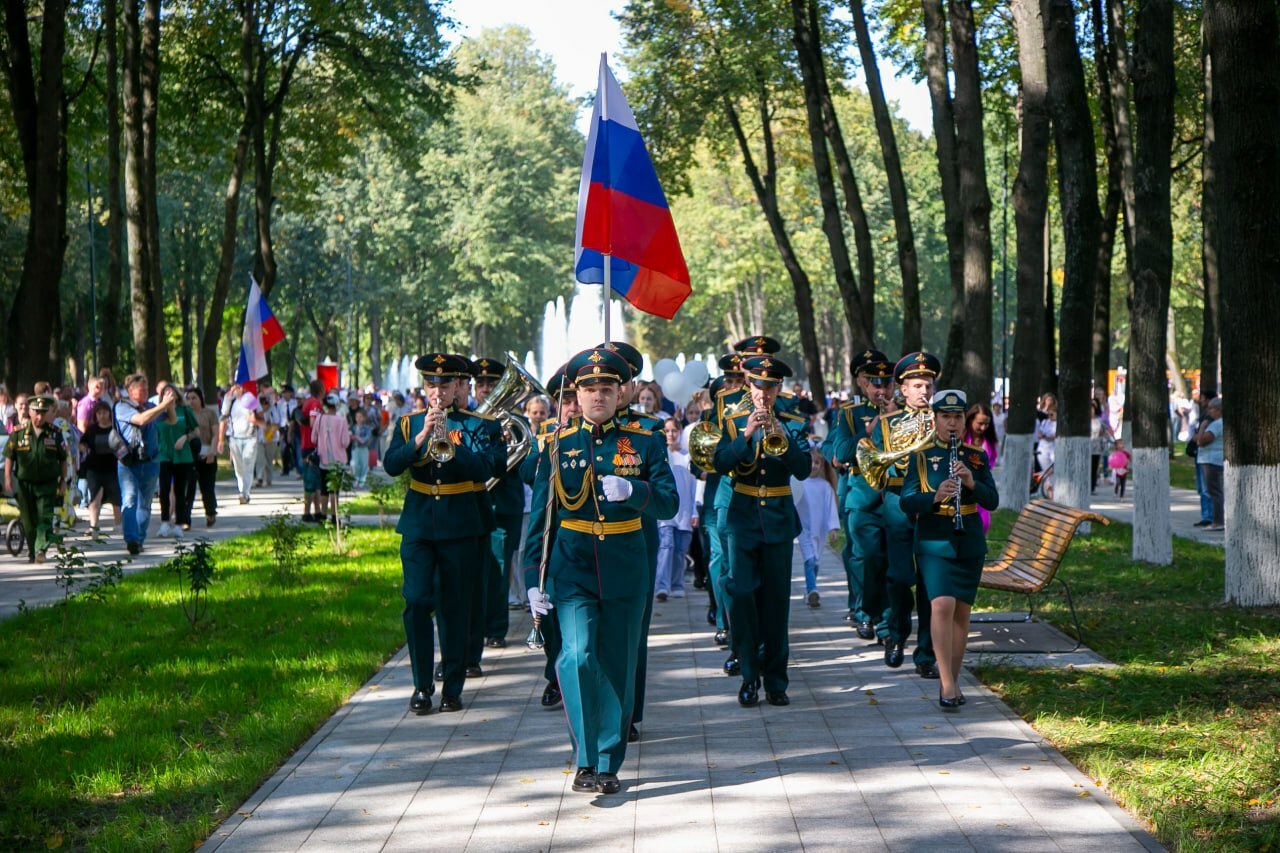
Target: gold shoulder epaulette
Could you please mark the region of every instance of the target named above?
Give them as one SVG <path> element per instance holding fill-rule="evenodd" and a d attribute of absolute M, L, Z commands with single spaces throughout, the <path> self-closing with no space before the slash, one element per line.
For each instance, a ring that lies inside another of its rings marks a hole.
<path fill-rule="evenodd" d="M 808 418 L 803 416 L 797 415 L 793 413 L 785 411 L 780 411 L 775 413 L 778 417 L 799 422 L 807 422 Z"/>
<path fill-rule="evenodd" d="M 975 444 L 969 443 L 963 443 L 962 447 L 967 450 L 977 451 L 981 452 L 985 452 L 981 446 Z"/>
<path fill-rule="evenodd" d="M 620 431 L 631 433 L 644 435 L 648 436 L 653 435 L 653 431 L 644 428 L 637 425 L 628 424 L 624 424 L 620 426 Z"/>
<path fill-rule="evenodd" d="M 495 420 L 495 416 L 474 411 L 467 411 L 464 413 L 482 420 L 491 421 Z"/>
<path fill-rule="evenodd" d="M 728 420 L 732 420 L 737 418 L 749 416 L 753 410 L 751 409 L 744 409 L 739 411 L 730 413 L 728 416 Z"/>
<path fill-rule="evenodd" d="M 794 399 L 794 394 L 790 392 L 784 391 L 780 391 L 777 396 L 789 399 Z"/>
<path fill-rule="evenodd" d="M 841 410 L 850 410 L 857 407 L 859 404 L 852 401 L 846 401 L 838 405 Z"/>

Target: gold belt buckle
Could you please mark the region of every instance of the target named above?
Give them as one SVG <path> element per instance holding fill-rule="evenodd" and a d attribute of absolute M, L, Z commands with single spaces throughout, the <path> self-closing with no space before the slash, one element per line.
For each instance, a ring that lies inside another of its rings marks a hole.
<path fill-rule="evenodd" d="M 439 486 L 436 484 L 428 484 L 429 495 L 430 494 L 434 496 L 439 496 Z"/>
<path fill-rule="evenodd" d="M 591 532 L 603 540 L 605 537 L 605 523 L 600 521 L 596 521 L 591 523 Z"/>
<path fill-rule="evenodd" d="M 767 496 L 767 486 L 762 484 L 758 486 L 757 490 L 759 498 L 763 498 Z"/>

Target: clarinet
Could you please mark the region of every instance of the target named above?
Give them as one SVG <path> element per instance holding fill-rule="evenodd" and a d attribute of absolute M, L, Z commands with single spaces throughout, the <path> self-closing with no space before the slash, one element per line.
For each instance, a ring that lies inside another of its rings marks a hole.
<path fill-rule="evenodd" d="M 966 534 L 961 513 L 961 481 L 956 469 L 959 462 L 958 445 L 958 439 L 953 433 L 949 441 L 949 469 L 952 473 L 951 478 L 956 486 L 954 502 L 953 527 L 953 536 L 962 536 Z"/>

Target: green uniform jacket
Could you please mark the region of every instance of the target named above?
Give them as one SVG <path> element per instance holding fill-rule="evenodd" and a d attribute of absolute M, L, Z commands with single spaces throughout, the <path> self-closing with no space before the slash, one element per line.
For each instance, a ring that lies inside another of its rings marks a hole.
<path fill-rule="evenodd" d="M 934 502 L 934 492 L 949 476 L 949 448 L 947 443 L 936 439 L 933 445 L 915 454 L 908 463 L 901 494 L 901 508 L 907 515 L 916 517 L 914 553 L 952 558 L 981 557 L 986 554 L 986 542 L 980 516 L 976 512 L 976 505 L 993 512 L 998 507 L 999 497 L 986 454 L 982 449 L 966 443 L 959 446 L 958 457 L 974 475 L 974 489 L 961 488 L 961 504 L 965 535 L 955 536 L 953 516 Z M 946 502 L 948 507 L 953 506 L 954 498 Z"/>
<path fill-rule="evenodd" d="M 664 420 L 657 417 L 629 407 L 617 410 L 616 417 L 620 426 L 625 426 L 647 430 L 656 433 L 662 433 Z"/>
<path fill-rule="evenodd" d="M 500 425 L 493 418 L 451 408 L 447 413 L 447 429 L 456 448 L 454 459 L 444 464 L 433 461 L 429 454 L 429 440 L 420 448 L 414 448 L 414 438 L 422 430 L 426 417 L 425 411 L 400 417 L 384 462 L 384 471 L 393 478 L 406 470 L 411 471 L 412 482 L 396 530 L 402 536 L 435 541 L 477 536 L 490 532 L 494 527 L 492 505 L 484 486 L 489 478 L 505 470 L 506 452 Z"/>
<path fill-rule="evenodd" d="M 849 472 L 845 480 L 843 507 L 852 510 L 872 510 L 882 502 L 882 496 L 879 491 L 871 488 L 859 471 L 856 456 L 856 449 L 859 441 L 868 435 L 868 425 L 878 416 L 878 410 L 868 403 L 857 404 L 847 403 L 840 406 L 836 414 L 835 421 L 822 448 L 823 456 L 833 463 L 838 462 L 849 466 Z"/>
<path fill-rule="evenodd" d="M 494 513 L 499 516 L 507 515 L 518 516 L 525 511 L 523 485 L 520 478 L 519 464 L 514 468 L 507 470 L 504 456 L 503 471 L 499 476 L 499 480 L 489 492 Z M 521 421 L 527 429 L 529 425 L 527 420 L 517 414 L 511 414 L 512 418 Z"/>
<path fill-rule="evenodd" d="M 790 490 L 791 477 L 806 479 L 811 471 L 807 419 L 778 409 L 775 404 L 774 416 L 788 437 L 787 449 L 780 457 L 773 457 L 764 453 L 760 445 L 761 429 L 749 440 L 741 434 L 752 411 L 748 408 L 728 418 L 715 454 L 715 468 L 731 482 L 722 481 L 720 492 L 728 494 L 728 507 L 725 518 L 726 530 L 739 537 L 747 536 L 766 545 L 792 541 L 800 532 L 800 522 Z"/>
<path fill-rule="evenodd" d="M 527 579 L 540 563 L 549 489 L 557 488 L 552 527 L 554 538 L 549 559 L 548 575 L 558 591 L 574 585 L 603 599 L 649 595 L 650 556 L 640 526 L 629 532 L 598 534 L 562 527 L 566 521 L 586 525 L 636 522 L 642 515 L 658 520 L 672 518 L 678 507 L 678 495 L 663 443 L 650 431 L 622 425 L 615 419 L 598 426 L 582 419 L 560 430 L 558 449 L 552 441 L 545 441 L 536 462 L 527 538 L 523 559 Z M 608 474 L 626 478 L 632 485 L 633 492 L 625 501 L 607 501 L 599 481 Z M 554 448 L 558 459 L 550 459 Z"/>
<path fill-rule="evenodd" d="M 30 423 L 12 433 L 3 450 L 3 458 L 13 459 L 13 475 L 15 479 L 31 484 L 41 484 L 56 485 L 61 476 L 61 464 L 67 457 L 67 452 L 61 431 L 47 423 L 38 435 Z"/>

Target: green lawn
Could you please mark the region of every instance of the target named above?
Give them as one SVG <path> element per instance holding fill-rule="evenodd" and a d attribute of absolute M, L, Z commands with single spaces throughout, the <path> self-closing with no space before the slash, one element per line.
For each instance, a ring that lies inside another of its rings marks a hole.
<path fill-rule="evenodd" d="M 1172 487 L 1185 489 L 1196 490 L 1195 473 L 1195 460 L 1181 452 L 1170 461 L 1170 483 Z"/>
<path fill-rule="evenodd" d="M 284 584 L 272 577 L 270 545 L 263 533 L 220 544 L 208 622 L 191 628 L 178 606 L 175 576 L 160 567 L 126 578 L 103 603 L 73 602 L 69 615 L 77 643 L 64 704 L 55 707 L 57 661 L 49 653 L 69 647 L 57 608 L 45 608 L 0 622 L 0 849 L 66 848 L 189 850 L 201 841 L 302 743 L 403 643 L 397 535 L 390 531 L 356 530 L 349 535 L 349 555 L 337 560 L 324 534 L 310 530 L 302 535 L 308 551 L 299 583 Z"/>
<path fill-rule="evenodd" d="M 1223 549 L 1174 538 L 1175 563 L 1169 567 L 1142 566 L 1130 561 L 1131 528 L 1115 523 L 1073 544 L 1061 570 L 1071 584 L 1088 646 L 1120 666 L 1110 670 L 1029 670 L 1012 667 L 985 667 L 977 674 L 1086 773 L 1144 821 L 1164 843 L 1177 850 L 1280 851 L 1280 609 L 1251 610 L 1223 605 Z M 1049 594 L 1037 609 L 1066 631 L 1070 623 L 1061 594 Z M 979 605 L 1000 610 L 1024 607 L 1025 598 L 980 591 Z M 1013 516 L 1001 511 L 993 523 L 992 537 L 1004 536 Z"/>

